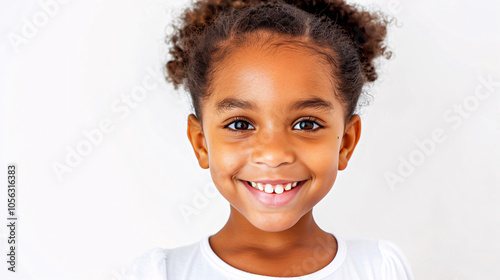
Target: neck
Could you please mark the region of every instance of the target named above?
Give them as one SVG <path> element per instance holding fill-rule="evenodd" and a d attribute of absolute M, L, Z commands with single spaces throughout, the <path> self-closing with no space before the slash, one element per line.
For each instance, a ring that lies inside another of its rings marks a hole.
<path fill-rule="evenodd" d="M 316 223 L 312 214 L 312 209 L 301 217 L 297 223 L 288 229 L 277 232 L 270 232 L 261 230 L 253 225 L 237 210 L 231 206 L 230 216 L 226 224 L 221 230 L 211 237 L 211 241 L 215 242 L 224 240 L 225 247 L 236 251 L 245 250 L 266 252 L 268 254 L 274 254 L 278 255 L 291 249 L 301 247 L 307 247 L 316 245 L 319 237 L 324 238 L 330 234 L 323 231 Z"/>

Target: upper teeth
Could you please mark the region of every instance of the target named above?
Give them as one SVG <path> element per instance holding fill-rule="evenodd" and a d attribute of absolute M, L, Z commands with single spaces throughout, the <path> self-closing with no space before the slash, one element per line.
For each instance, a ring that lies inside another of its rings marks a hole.
<path fill-rule="evenodd" d="M 286 191 L 290 190 L 294 187 L 296 187 L 299 182 L 290 182 L 286 184 L 275 184 L 277 185 L 267 184 L 257 183 L 249 181 L 247 182 L 250 182 L 251 186 L 259 190 L 264 191 L 267 193 L 273 193 L 280 194 Z"/>

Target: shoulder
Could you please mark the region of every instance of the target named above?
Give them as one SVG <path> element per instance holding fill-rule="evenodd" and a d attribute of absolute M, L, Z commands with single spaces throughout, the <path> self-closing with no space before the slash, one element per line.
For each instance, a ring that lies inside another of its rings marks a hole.
<path fill-rule="evenodd" d="M 147 251 L 134 259 L 129 267 L 125 271 L 120 280 L 137 280 L 141 279 L 156 280 L 167 280 L 166 275 L 166 269 L 165 265 L 166 255 L 166 250 L 161 248 L 154 248 Z"/>
<path fill-rule="evenodd" d="M 393 280 L 413 280 L 412 271 L 406 258 L 400 247 L 395 243 L 389 240 L 382 239 L 358 238 L 346 238 L 347 252 L 347 262 L 350 267 L 354 268 L 358 271 L 365 270 L 369 270 L 376 274 L 376 279 Z"/>
<path fill-rule="evenodd" d="M 378 246 L 381 254 L 382 260 L 382 272 L 386 279 L 404 279 L 413 280 L 413 277 L 410 265 L 400 247 L 395 243 L 389 240 L 381 239 L 378 242 Z"/>
<path fill-rule="evenodd" d="M 121 280 L 167 280 L 169 274 L 175 275 L 176 271 L 173 271 L 189 264 L 193 259 L 199 255 L 199 242 L 197 242 L 192 244 L 170 249 L 154 248 L 147 251 L 133 260 L 130 266 L 129 265 L 120 279 Z"/>

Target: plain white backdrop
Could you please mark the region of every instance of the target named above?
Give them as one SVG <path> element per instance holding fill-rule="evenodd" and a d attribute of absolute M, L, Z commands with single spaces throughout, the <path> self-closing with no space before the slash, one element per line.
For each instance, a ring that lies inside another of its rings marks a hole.
<path fill-rule="evenodd" d="M 121 272 L 134 258 L 153 247 L 171 248 L 192 243 L 222 227 L 229 213 L 229 205 L 214 189 L 209 172 L 199 167 L 186 135 L 187 116 L 191 111 L 187 93 L 174 91 L 163 79 L 163 67 L 168 58 L 164 39 L 170 23 L 188 2 L 167 0 L 15 1 L 2 0 L 0 11 L 0 173 L 0 260 L 7 259 L 7 164 L 16 163 L 18 167 L 17 208 L 17 273 L 8 272 L 5 260 L 0 266 L 0 279 L 118 279 Z M 323 229 L 346 236 L 389 239 L 397 243 L 407 256 L 416 279 L 445 280 L 500 279 L 497 266 L 500 261 L 500 149 L 498 145 L 500 137 L 500 1 L 429 1 L 365 0 L 355 2 L 384 11 L 398 19 L 398 25 L 391 27 L 388 43 L 395 55 L 379 69 L 380 79 L 366 91 L 374 97 L 371 105 L 360 111 L 363 123 L 361 139 L 346 170 L 341 172 L 331 192 L 314 210 L 316 219 Z"/>

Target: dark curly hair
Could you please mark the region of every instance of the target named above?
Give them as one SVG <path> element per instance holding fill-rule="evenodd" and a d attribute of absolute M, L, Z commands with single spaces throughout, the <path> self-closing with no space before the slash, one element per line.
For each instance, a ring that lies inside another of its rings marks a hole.
<path fill-rule="evenodd" d="M 383 42 L 386 36 L 389 20 L 379 12 L 368 12 L 354 5 L 347 4 L 342 0 L 272 0 L 268 1 L 250 0 L 198 0 L 184 10 L 179 22 L 173 24 L 174 32 L 165 40 L 174 44 L 169 50 L 172 59 L 166 63 L 167 74 L 166 80 L 173 83 L 176 91 L 181 84 L 191 95 L 196 117 L 202 122 L 201 109 L 202 101 L 212 93 L 210 86 L 220 62 L 232 52 L 245 44 L 258 42 L 258 36 L 253 36 L 256 30 L 269 31 L 273 39 L 263 43 L 269 45 L 269 41 L 280 41 L 273 46 L 286 42 L 311 49 L 324 58 L 326 65 L 331 65 L 331 75 L 336 94 L 345 106 L 345 124 L 353 116 L 364 84 L 378 79 L 372 60 L 380 55 L 390 59 L 391 52 L 387 51 Z"/>

